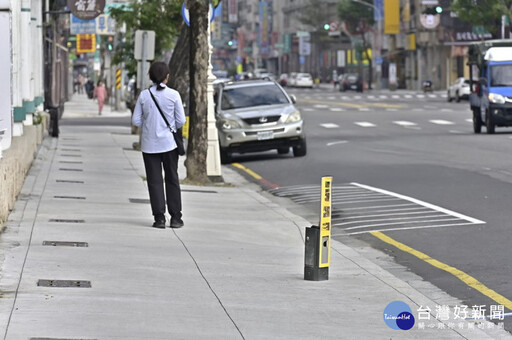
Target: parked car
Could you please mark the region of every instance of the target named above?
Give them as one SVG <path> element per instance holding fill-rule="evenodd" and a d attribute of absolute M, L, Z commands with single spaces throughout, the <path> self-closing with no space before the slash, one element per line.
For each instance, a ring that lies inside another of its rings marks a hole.
<path fill-rule="evenodd" d="M 453 83 L 448 87 L 447 94 L 447 99 L 450 103 L 454 98 L 458 103 L 463 98 L 467 99 L 469 97 L 470 91 L 470 80 L 463 77 L 460 77 Z"/>
<path fill-rule="evenodd" d="M 292 147 L 294 157 L 305 156 L 307 151 L 303 120 L 300 112 L 294 105 L 296 100 L 294 96 L 289 96 L 277 82 L 268 80 L 249 80 L 218 84 L 214 95 L 216 115 L 216 124 L 219 136 L 221 164 L 231 163 L 232 153 L 240 153 L 266 151 L 275 149 L 280 154 L 287 154 Z"/>
<path fill-rule="evenodd" d="M 298 87 L 302 87 L 313 88 L 313 84 L 314 84 L 311 74 L 307 73 L 298 73 L 296 77 L 295 85 L 293 86 Z"/>
<path fill-rule="evenodd" d="M 342 79 L 340 80 L 339 89 L 339 90 L 343 92 L 349 90 L 354 90 L 358 92 L 363 92 L 363 82 L 361 78 L 358 74 L 350 73 L 348 73 L 343 75 Z"/>

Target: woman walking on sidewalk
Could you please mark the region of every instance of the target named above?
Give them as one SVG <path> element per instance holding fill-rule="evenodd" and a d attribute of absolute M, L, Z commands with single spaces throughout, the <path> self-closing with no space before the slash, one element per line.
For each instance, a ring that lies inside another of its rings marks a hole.
<path fill-rule="evenodd" d="M 132 124 L 141 128 L 141 147 L 146 173 L 150 199 L 154 221 L 153 228 L 165 228 L 165 206 L 167 202 L 168 211 L 171 216 L 170 228 L 179 228 L 183 226 L 182 215 L 181 192 L 177 169 L 179 156 L 173 134 L 158 109 L 157 104 L 174 132 L 185 124 L 185 116 L 182 102 L 178 92 L 166 86 L 169 79 L 169 68 L 165 62 L 154 62 L 149 69 L 149 77 L 155 84 L 148 89 L 141 92 L 135 106 L 132 118 Z M 162 177 L 162 166 L 165 173 L 165 196 L 164 193 L 164 181 Z"/>
<path fill-rule="evenodd" d="M 99 116 L 100 114 L 101 116 L 104 103 L 107 96 L 106 87 L 105 89 L 104 83 L 100 80 L 97 85 L 94 89 L 94 93 L 93 97 L 98 100 Z"/>

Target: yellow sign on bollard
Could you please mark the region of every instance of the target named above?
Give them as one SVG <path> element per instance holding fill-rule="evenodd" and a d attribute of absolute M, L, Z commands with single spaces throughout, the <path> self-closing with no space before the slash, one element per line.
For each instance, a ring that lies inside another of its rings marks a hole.
<path fill-rule="evenodd" d="M 322 177 L 321 198 L 320 232 L 320 245 L 319 268 L 329 267 L 330 263 L 330 249 L 331 227 L 331 211 L 332 181 L 332 177 Z"/>

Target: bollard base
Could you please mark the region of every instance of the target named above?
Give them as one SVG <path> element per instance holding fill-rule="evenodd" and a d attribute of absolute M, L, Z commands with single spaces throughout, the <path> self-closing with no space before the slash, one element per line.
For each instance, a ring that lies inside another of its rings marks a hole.
<path fill-rule="evenodd" d="M 329 268 L 327 267 L 321 268 L 317 268 L 308 266 L 304 266 L 304 280 L 315 281 L 323 281 L 328 280 Z"/>

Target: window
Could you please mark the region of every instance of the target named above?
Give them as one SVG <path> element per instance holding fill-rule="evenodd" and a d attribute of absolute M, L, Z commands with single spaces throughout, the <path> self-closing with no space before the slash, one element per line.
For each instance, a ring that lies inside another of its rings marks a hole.
<path fill-rule="evenodd" d="M 221 107 L 223 110 L 227 110 L 247 107 L 268 105 L 285 104 L 290 103 L 284 93 L 276 85 L 265 85 L 263 86 L 243 87 L 228 89 L 224 89 L 222 96 Z"/>

